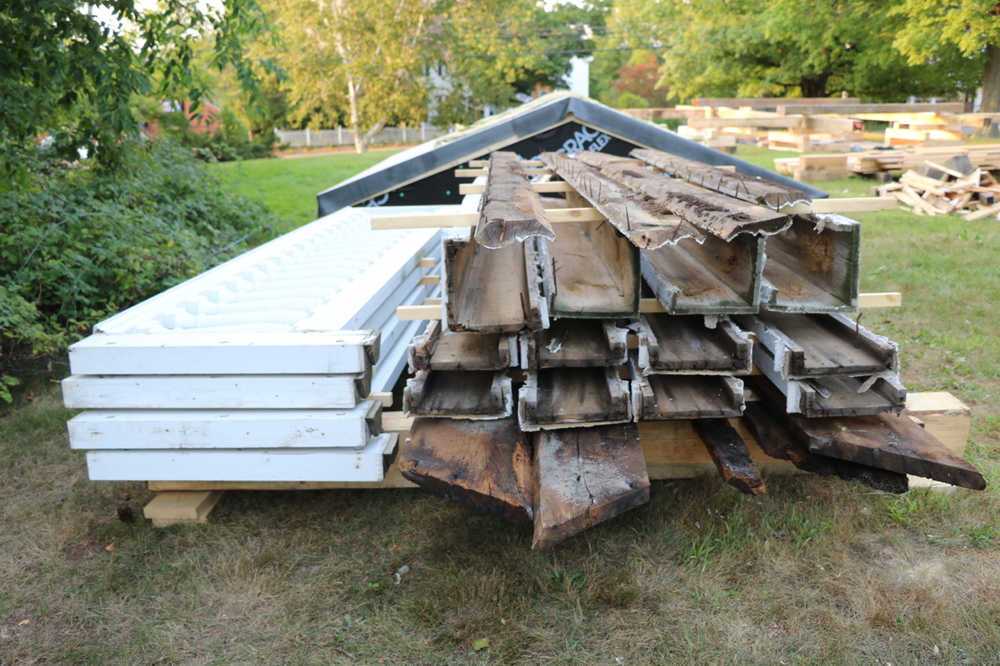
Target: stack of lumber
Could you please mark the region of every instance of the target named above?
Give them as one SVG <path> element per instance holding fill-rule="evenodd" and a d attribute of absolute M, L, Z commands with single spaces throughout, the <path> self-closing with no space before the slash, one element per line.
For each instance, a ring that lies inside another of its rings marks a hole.
<path fill-rule="evenodd" d="M 860 225 L 838 214 L 822 212 L 854 203 L 812 202 L 803 192 L 652 150 L 635 149 L 628 158 L 584 151 L 574 154 L 542 153 L 540 161 L 524 163 L 513 153 L 493 152 L 483 175 L 468 187 L 462 213 L 448 219 L 410 216 L 380 221 L 388 227 L 419 227 L 429 223 L 457 227 L 444 241 L 443 302 L 427 317 L 435 321 L 407 352 L 413 374 L 404 393 L 404 409 L 415 417 L 397 462 L 403 476 L 426 490 L 505 520 L 534 523 L 534 549 L 549 548 L 590 526 L 647 502 L 656 444 L 669 439 L 701 442 L 724 480 L 742 492 L 760 494 L 766 490 L 758 462 L 787 460 L 799 469 L 847 479 L 892 492 L 906 491 L 907 472 L 971 488 L 984 488 L 982 475 L 902 413 L 907 395 L 899 380 L 897 346 L 841 315 L 858 309 Z"/>
<path fill-rule="evenodd" d="M 1000 144 L 983 144 L 969 146 L 934 148 L 907 148 L 896 150 L 873 150 L 865 152 L 804 155 L 793 158 L 780 158 L 774 160 L 776 171 L 804 182 L 847 177 L 852 174 L 869 175 L 880 173 L 900 173 L 908 169 L 918 169 L 928 161 L 942 164 L 953 158 L 966 156 L 972 167 L 985 171 L 1000 170 Z"/>
<path fill-rule="evenodd" d="M 346 208 L 260 247 L 96 325 L 94 334 L 69 348 L 71 376 L 62 382 L 65 406 L 85 410 L 68 423 L 71 448 L 86 450 L 90 478 L 97 480 L 198 481 L 379 481 L 394 456 L 398 435 L 382 431 L 382 401 L 369 397 L 390 390 L 406 366 L 406 347 L 425 323 L 397 319 L 397 306 L 422 303 L 437 287 L 428 283 L 428 262 L 440 248 L 440 231 L 427 229 L 377 234 L 370 231 L 372 213 Z"/>
<path fill-rule="evenodd" d="M 732 132 L 725 128 L 718 128 L 712 127 L 701 129 L 690 124 L 678 126 L 678 134 L 685 138 L 726 153 L 733 154 L 736 149 L 738 135 L 742 136 L 744 132 Z"/>
<path fill-rule="evenodd" d="M 952 158 L 942 165 L 929 161 L 918 171 L 910 170 L 903 174 L 899 182 L 886 184 L 875 188 L 879 196 L 896 198 L 903 208 L 918 215 L 961 215 L 968 222 L 992 216 L 1000 217 L 1000 186 L 988 171 L 972 168 L 971 163 L 967 158 Z"/>
<path fill-rule="evenodd" d="M 965 145 L 966 137 L 976 129 L 972 126 L 965 124 L 963 114 L 925 113 L 874 113 L 858 115 L 863 119 L 888 122 L 892 124 L 884 131 L 884 147 L 910 146 L 927 148 L 932 147 L 948 147 Z"/>

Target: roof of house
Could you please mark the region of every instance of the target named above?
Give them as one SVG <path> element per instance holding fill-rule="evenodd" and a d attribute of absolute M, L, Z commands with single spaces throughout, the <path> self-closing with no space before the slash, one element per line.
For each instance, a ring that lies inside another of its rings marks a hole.
<path fill-rule="evenodd" d="M 761 177 L 802 190 L 814 199 L 829 197 L 827 193 L 684 138 L 662 127 L 636 119 L 589 99 L 568 93 L 556 93 L 483 120 L 465 129 L 405 150 L 317 195 L 319 216 L 323 216 L 344 207 L 358 205 L 377 206 L 390 205 L 461 204 L 455 170 L 473 159 L 482 158 L 496 150 L 510 150 L 529 160 L 544 150 L 573 153 L 579 150 L 595 150 L 623 156 L 635 148 L 653 148 L 714 166 L 733 165 L 739 173 Z"/>

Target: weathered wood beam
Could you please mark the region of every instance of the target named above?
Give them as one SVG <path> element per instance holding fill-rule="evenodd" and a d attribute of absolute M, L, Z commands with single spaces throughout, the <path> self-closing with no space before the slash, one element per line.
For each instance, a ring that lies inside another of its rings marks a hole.
<path fill-rule="evenodd" d="M 560 178 L 567 182 L 585 199 L 590 203 L 636 246 L 642 248 L 654 248 L 686 238 L 704 239 L 705 233 L 678 216 L 672 214 L 655 200 L 622 187 L 593 168 L 559 153 L 547 153 L 541 155 L 543 161 L 550 165 Z"/>
<path fill-rule="evenodd" d="M 446 331 L 442 333 L 440 321 L 432 321 L 422 335 L 416 337 L 408 347 L 408 359 L 411 372 L 422 370 L 449 370 L 496 371 L 509 368 L 511 359 L 510 349 L 512 337 L 499 333 L 462 333 Z"/>
<path fill-rule="evenodd" d="M 599 424 L 620 423 L 632 420 L 631 401 L 628 381 L 620 379 L 617 368 L 601 367 L 557 368 L 529 372 L 525 383 L 518 392 L 518 413 L 521 426 L 523 430 L 561 429 L 593 426 Z"/>
<path fill-rule="evenodd" d="M 741 416 L 744 404 L 743 384 L 741 380 L 725 376 L 676 375 L 654 375 L 644 376 L 633 367 L 631 374 L 631 387 L 634 417 L 638 421 L 651 421 L 706 418 L 733 418 Z"/>
<path fill-rule="evenodd" d="M 640 318 L 638 333 L 638 366 L 643 374 L 749 374 L 752 369 L 752 344 L 747 336 L 729 321 L 719 321 L 714 329 L 706 328 L 703 315 L 692 315 L 643 314 Z"/>
<path fill-rule="evenodd" d="M 720 474 L 728 484 L 746 494 L 758 495 L 766 492 L 766 487 L 756 464 L 744 441 L 727 420 L 717 419 L 693 419 L 692 426 L 707 448 Z"/>
<path fill-rule="evenodd" d="M 751 402 L 746 404 L 742 419 L 744 425 L 751 434 L 759 447 L 770 457 L 792 462 L 798 469 L 824 476 L 837 476 L 846 481 L 858 483 L 877 490 L 899 494 L 907 491 L 909 486 L 907 475 L 818 455 L 810 452 L 795 437 L 792 433 L 779 422 L 761 402 Z"/>
<path fill-rule="evenodd" d="M 497 419 L 512 415 L 513 398 L 511 380 L 504 372 L 476 371 L 446 371 L 420 371 L 408 381 L 404 390 L 403 403 L 404 411 L 414 415 L 469 419 Z"/>
<path fill-rule="evenodd" d="M 467 168 L 465 169 L 457 169 L 455 172 L 455 176 L 459 178 L 473 178 L 488 175 L 488 169 L 484 168 Z M 543 175 L 551 175 L 552 171 L 548 168 L 529 168 L 524 170 L 528 176 Z"/>
<path fill-rule="evenodd" d="M 481 512 L 517 524 L 531 522 L 533 518 L 534 490 L 530 443 L 527 435 L 520 431 L 515 417 L 492 421 L 480 421 L 426 418 L 415 418 L 408 438 L 401 447 L 398 465 L 403 477 L 429 492 Z"/>
<path fill-rule="evenodd" d="M 535 498 L 533 550 L 546 550 L 591 527 L 649 501 L 650 485 L 635 423 L 574 430 L 547 431 L 538 434 L 535 443 Z"/>
<path fill-rule="evenodd" d="M 753 390 L 764 399 L 764 404 L 781 424 L 786 428 L 812 453 L 904 474 L 909 474 L 979 491 L 986 487 L 985 479 L 977 469 L 904 414 L 900 415 L 882 414 L 866 416 L 808 418 L 798 414 L 787 414 L 777 396 L 777 389 L 763 378 L 756 378 L 752 384 Z"/>
<path fill-rule="evenodd" d="M 634 149 L 630 155 L 662 170 L 671 176 L 723 194 L 777 210 L 781 207 L 799 202 L 812 203 L 808 195 L 801 191 L 758 178 L 726 171 L 701 163 L 688 160 L 658 150 Z"/>
<path fill-rule="evenodd" d="M 489 249 L 498 249 L 515 242 L 522 242 L 528 238 L 538 236 L 553 240 L 555 236 L 537 193 L 533 190 L 517 155 L 511 152 L 498 151 L 491 154 L 489 172 L 480 208 L 478 221 L 474 236 L 477 243 Z"/>
<path fill-rule="evenodd" d="M 746 233 L 770 235 L 786 229 L 791 223 L 791 217 L 772 209 L 743 201 L 641 168 L 641 163 L 636 161 L 634 166 L 627 166 L 621 163 L 610 164 L 602 169 L 601 173 L 623 186 L 654 199 L 670 211 L 702 229 L 728 241 L 737 234 Z"/>
<path fill-rule="evenodd" d="M 534 182 L 530 183 L 532 190 L 537 193 L 562 193 L 574 191 L 570 185 L 563 181 L 548 181 L 546 182 Z M 463 195 L 474 194 L 480 194 L 484 192 L 486 185 L 479 183 L 463 183 L 459 185 L 459 194 Z"/>
<path fill-rule="evenodd" d="M 584 319 L 578 320 L 564 318 L 553 321 L 549 328 L 535 334 L 522 336 L 522 352 L 525 357 L 521 362 L 524 369 L 539 369 L 563 367 L 610 367 L 624 365 L 627 360 L 627 329 L 616 327 L 613 319 Z M 532 344 L 526 344 L 530 338 Z"/>
<path fill-rule="evenodd" d="M 447 214 L 431 213 L 417 213 L 402 215 L 376 215 L 371 217 L 371 230 L 426 228 L 468 227 L 477 226 L 479 219 L 479 213 L 451 213 Z M 546 219 L 550 224 L 584 222 L 601 222 L 608 218 L 592 207 L 580 208 L 557 208 L 545 209 Z"/>

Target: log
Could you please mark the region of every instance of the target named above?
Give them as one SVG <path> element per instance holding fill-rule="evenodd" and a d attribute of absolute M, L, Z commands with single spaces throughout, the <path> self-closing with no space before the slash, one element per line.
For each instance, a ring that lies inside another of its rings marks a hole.
<path fill-rule="evenodd" d="M 798 469 L 824 476 L 836 476 L 845 481 L 858 483 L 877 490 L 899 494 L 906 492 L 909 488 L 907 475 L 900 473 L 818 455 L 810 452 L 760 402 L 751 402 L 746 405 L 742 419 L 743 423 L 761 449 L 770 457 L 790 461 Z"/>
<path fill-rule="evenodd" d="M 726 419 L 693 419 L 692 426 L 707 448 L 720 474 L 728 484 L 746 494 L 758 495 L 766 492 L 766 487 L 752 455 L 741 437 Z"/>
<path fill-rule="evenodd" d="M 704 239 L 705 234 L 701 230 L 672 213 L 659 202 L 620 186 L 597 170 L 562 154 L 545 152 L 540 157 L 551 166 L 557 175 L 568 183 L 587 201 L 602 214 L 631 242 L 639 248 L 656 248 L 668 243 L 672 244 L 684 238 Z"/>
<path fill-rule="evenodd" d="M 415 418 L 409 437 L 401 447 L 398 465 L 403 477 L 427 491 L 478 511 L 517 524 L 531 522 L 533 518 L 534 479 L 532 472 L 531 449 L 528 436 L 521 432 L 514 417 L 494 421 L 479 421 L 426 418 Z"/>
<path fill-rule="evenodd" d="M 671 176 L 720 193 L 732 197 L 778 210 L 781 206 L 790 205 L 799 202 L 812 203 L 808 195 L 801 191 L 758 178 L 724 170 L 701 163 L 688 160 L 657 150 L 635 149 L 630 155 L 662 170 Z"/>
<path fill-rule="evenodd" d="M 535 505 L 533 550 L 542 550 L 553 547 L 588 528 L 647 502 L 649 497 L 650 486 L 636 425 L 632 423 L 565 431 L 546 431 L 539 434 L 535 442 Z"/>
<path fill-rule="evenodd" d="M 640 161 L 633 165 L 612 162 L 600 172 L 622 186 L 652 198 L 664 206 L 673 214 L 726 241 L 741 233 L 769 235 L 783 230 L 791 224 L 791 218 L 787 215 L 765 207 L 743 201 L 644 169 Z"/>
<path fill-rule="evenodd" d="M 488 176 L 479 213 L 479 218 L 475 233 L 476 242 L 489 249 L 498 249 L 515 242 L 521 242 L 537 235 L 554 241 L 555 234 L 547 219 L 540 199 L 532 187 L 517 155 L 512 152 L 497 151 L 490 155 Z"/>

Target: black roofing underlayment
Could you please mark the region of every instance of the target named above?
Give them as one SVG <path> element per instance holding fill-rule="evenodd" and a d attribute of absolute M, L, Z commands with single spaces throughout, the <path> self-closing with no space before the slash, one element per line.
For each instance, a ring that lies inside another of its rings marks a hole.
<path fill-rule="evenodd" d="M 375 206 L 457 204 L 461 201 L 457 185 L 470 180 L 457 178 L 452 167 L 439 172 L 444 165 L 457 161 L 485 158 L 492 150 L 511 150 L 527 160 L 533 158 L 543 151 L 566 151 L 589 150 L 624 156 L 637 147 L 657 149 L 714 166 L 733 165 L 739 173 L 760 177 L 804 191 L 813 199 L 828 198 L 827 193 L 687 139 L 647 122 L 635 119 L 602 105 L 574 96 L 562 96 L 549 103 L 532 107 L 507 119 L 384 167 L 379 165 L 318 195 L 318 212 L 321 217 L 348 206 L 359 205 Z M 392 186 L 416 178 L 425 173 L 431 174 L 401 187 Z"/>

